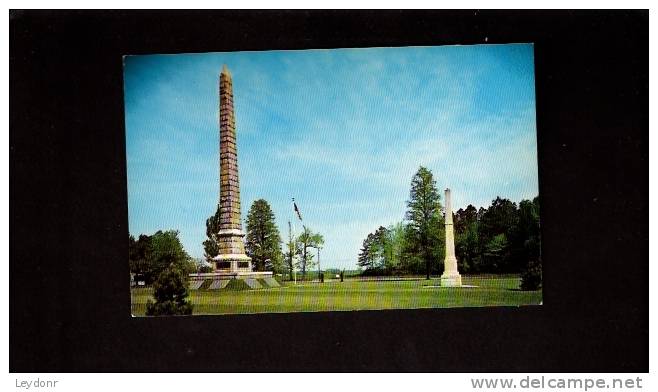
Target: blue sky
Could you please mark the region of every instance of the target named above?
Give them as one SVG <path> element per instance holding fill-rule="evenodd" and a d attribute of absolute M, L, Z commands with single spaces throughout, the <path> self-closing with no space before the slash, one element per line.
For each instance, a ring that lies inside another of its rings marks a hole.
<path fill-rule="evenodd" d="M 433 172 L 439 189 L 451 188 L 454 210 L 469 204 L 486 207 L 497 195 L 516 201 L 538 195 L 533 48 L 531 44 L 252 52 L 127 56 L 124 61 L 129 220 L 129 232 L 134 235 L 170 229 L 179 230 L 184 247 L 193 257 L 202 257 L 206 219 L 215 212 L 219 194 L 218 117 L 218 78 L 223 64 L 227 64 L 233 76 L 243 221 L 253 201 L 262 197 L 271 204 L 282 236 L 287 239 L 287 221 L 294 219 L 290 199 L 295 196 L 306 226 L 324 235 L 323 267 L 354 268 L 362 239 L 381 225 L 386 226 L 403 220 L 412 176 L 422 164 Z"/>

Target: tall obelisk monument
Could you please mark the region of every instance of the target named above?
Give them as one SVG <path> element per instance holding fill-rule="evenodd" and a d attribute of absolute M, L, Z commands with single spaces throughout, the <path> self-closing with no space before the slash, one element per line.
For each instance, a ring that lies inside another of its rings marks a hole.
<path fill-rule="evenodd" d="M 215 269 L 221 272 L 252 272 L 251 258 L 245 254 L 241 218 L 240 191 L 239 183 L 233 94 L 232 77 L 225 64 L 220 74 L 219 93 L 220 160 L 220 226 L 218 234 L 219 240 L 219 254 L 214 258 L 216 262 Z"/>
<path fill-rule="evenodd" d="M 451 287 L 462 286 L 461 277 L 458 271 L 457 260 L 455 256 L 453 221 L 451 202 L 451 196 L 450 189 L 445 189 L 445 248 L 444 271 L 441 277 L 441 286 Z"/>

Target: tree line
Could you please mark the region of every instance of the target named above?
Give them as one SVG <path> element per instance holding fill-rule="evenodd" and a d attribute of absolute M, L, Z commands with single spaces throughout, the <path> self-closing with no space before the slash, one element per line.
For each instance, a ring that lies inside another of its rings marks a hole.
<path fill-rule="evenodd" d="M 540 280 L 541 270 L 539 221 L 539 199 L 522 200 L 518 204 L 504 198 L 498 197 L 487 207 L 476 208 L 471 204 L 454 212 L 455 248 L 459 270 L 463 273 L 522 273 L 530 280 Z M 381 226 L 364 239 L 358 258 L 358 264 L 366 275 L 423 274 L 428 278 L 442 273 L 445 250 L 444 211 L 433 174 L 426 168 L 420 167 L 412 179 L 410 195 L 404 220 L 388 227 Z"/>

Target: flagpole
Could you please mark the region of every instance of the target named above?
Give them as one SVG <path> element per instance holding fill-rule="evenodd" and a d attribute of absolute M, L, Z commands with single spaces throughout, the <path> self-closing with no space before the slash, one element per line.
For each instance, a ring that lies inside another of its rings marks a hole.
<path fill-rule="evenodd" d="M 321 279 L 320 278 L 321 271 L 320 260 L 320 248 L 318 245 L 317 249 L 318 263 L 318 279 L 320 283 L 323 283 Z"/>
<path fill-rule="evenodd" d="M 296 276 L 296 267 L 294 261 L 294 252 L 296 252 L 296 240 L 293 242 L 292 238 L 291 240 L 291 246 L 292 244 L 291 253 L 291 261 L 293 270 L 294 284 L 296 285 L 297 281 Z M 293 207 L 293 211 L 295 211 L 295 200 L 296 199 L 292 198 Z M 293 239 L 295 230 L 293 224 L 293 232 L 292 237 Z M 294 215 L 292 221 L 294 222 L 295 220 Z"/>
<path fill-rule="evenodd" d="M 289 244 L 288 242 L 289 250 L 289 259 L 290 263 L 291 275 L 295 276 L 294 266 L 293 255 L 293 244 L 292 237 L 293 239 L 292 233 L 291 222 L 289 219 L 288 223 L 289 231 Z"/>
<path fill-rule="evenodd" d="M 300 210 L 299 209 L 297 205 L 296 204 L 294 196 L 292 199 L 293 209 L 293 210 L 300 222 L 304 222 L 303 221 Z M 304 230 L 304 232 L 306 232 L 306 228 L 302 223 L 302 226 Z M 296 268 L 295 270 L 295 285 L 296 283 Z M 306 249 L 304 249 L 304 252 L 306 252 Z M 295 220 L 293 216 L 293 221 Z M 305 279 L 305 275 L 304 273 L 304 277 Z M 306 262 L 306 260 L 303 261 Z"/>

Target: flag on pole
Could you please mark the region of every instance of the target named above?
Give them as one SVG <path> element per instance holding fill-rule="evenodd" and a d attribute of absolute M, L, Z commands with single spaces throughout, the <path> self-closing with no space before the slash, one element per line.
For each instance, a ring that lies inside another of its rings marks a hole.
<path fill-rule="evenodd" d="M 296 205 L 294 197 L 292 200 L 293 200 L 294 211 L 295 211 L 300 221 L 302 221 L 302 217 L 297 205 Z"/>

